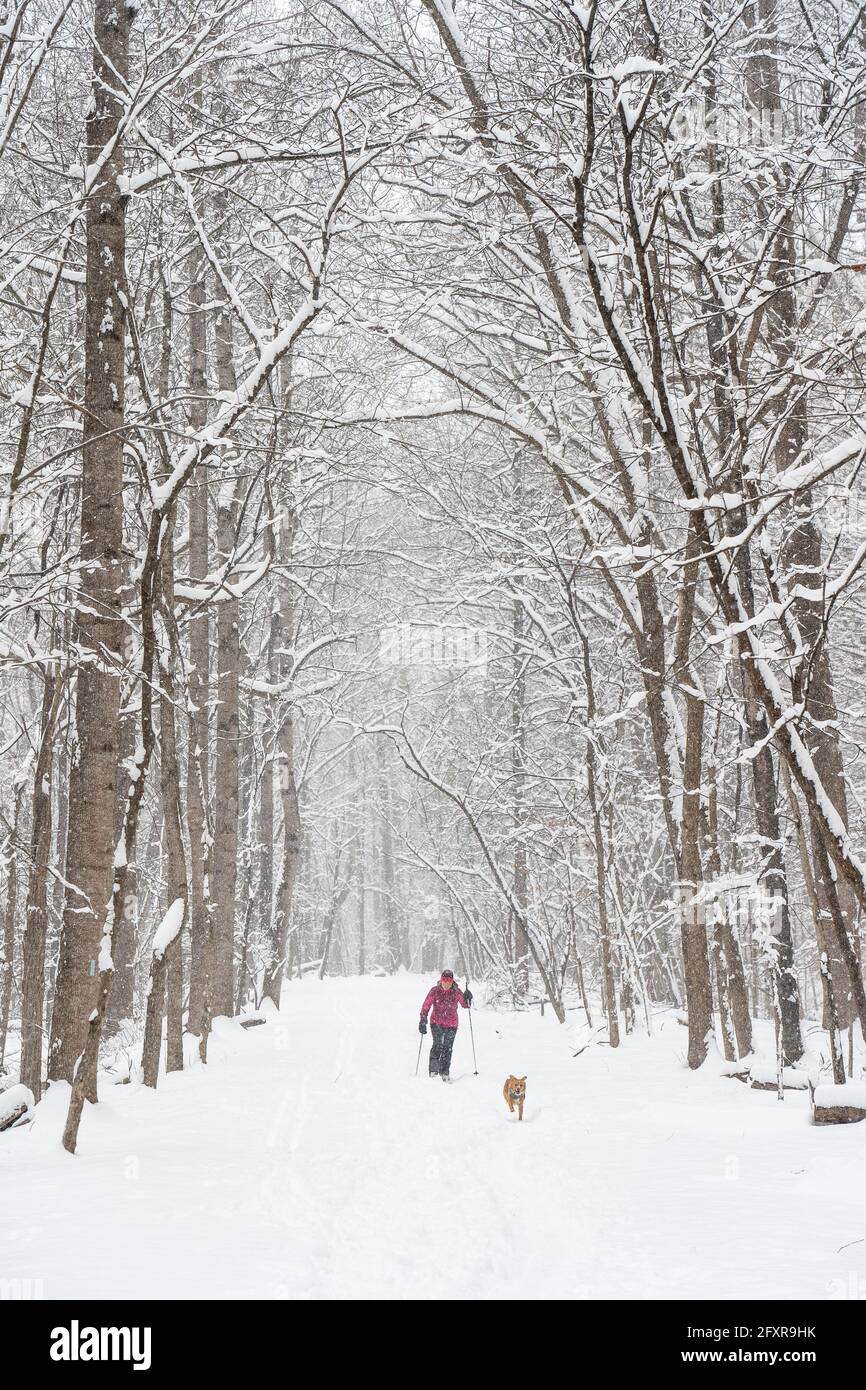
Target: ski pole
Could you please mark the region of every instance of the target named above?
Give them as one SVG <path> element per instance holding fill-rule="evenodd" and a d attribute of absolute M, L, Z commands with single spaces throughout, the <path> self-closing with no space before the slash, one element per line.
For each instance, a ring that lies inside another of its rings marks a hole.
<path fill-rule="evenodd" d="M 474 1038 L 474 1032 L 472 1020 L 472 1008 L 470 1004 L 469 1010 L 470 1032 L 473 1053 L 474 1075 L 478 1075 Z M 468 989 L 468 980 L 467 978 L 465 989 Z"/>
<path fill-rule="evenodd" d="M 417 1077 L 420 1063 L 421 1052 L 423 1045 L 423 1034 L 420 1039 L 419 1044 L 418 1057 L 416 1063 L 415 1077 Z"/>

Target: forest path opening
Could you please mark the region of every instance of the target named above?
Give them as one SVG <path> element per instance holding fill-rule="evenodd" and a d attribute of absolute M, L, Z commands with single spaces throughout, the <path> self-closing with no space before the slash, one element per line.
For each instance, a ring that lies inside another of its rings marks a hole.
<path fill-rule="evenodd" d="M 838 1249 L 864 1233 L 851 1218 L 850 1193 L 859 1190 L 863 1139 L 857 1125 L 828 1132 L 809 1126 L 807 1097 L 755 1093 L 721 1075 L 715 1058 L 697 1075 L 684 1067 L 685 1033 L 671 1013 L 657 1017 L 658 1037 L 630 1036 L 617 1053 L 597 1044 L 572 1057 L 582 1030 L 574 1014 L 563 1029 L 550 1013 L 501 1014 L 480 1007 L 473 1013 L 480 1075 L 474 1077 L 467 1016 L 461 1012 L 450 1087 L 426 1076 L 428 1037 L 416 1079 L 419 1007 L 432 980 L 423 975 L 287 982 L 281 1015 L 250 1031 L 231 1020 L 216 1020 L 209 1066 L 162 1078 L 155 1094 L 138 1085 L 101 1087 L 102 1103 L 86 1110 L 75 1158 L 59 1148 L 67 1088 L 51 1086 L 33 1126 L 5 1134 L 0 1142 L 0 1277 L 39 1280 L 45 1297 L 426 1298 L 759 1297 L 816 1297 L 866 1275 L 866 1245 Z M 529 1077 L 524 1122 L 510 1116 L 501 1092 L 511 1072 Z"/>

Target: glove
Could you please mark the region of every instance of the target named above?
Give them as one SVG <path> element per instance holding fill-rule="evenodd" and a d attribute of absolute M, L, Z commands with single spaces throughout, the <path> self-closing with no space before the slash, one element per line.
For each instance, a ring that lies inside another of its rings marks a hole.
<path fill-rule="evenodd" d="M 470 990 L 467 987 L 463 992 L 464 996 L 467 1006 L 471 1006 L 473 1001 L 473 996 Z"/>
<path fill-rule="evenodd" d="M 423 1034 L 427 1034 L 427 1025 L 426 1021 L 422 1019 L 419 1023 L 419 1033 Z"/>

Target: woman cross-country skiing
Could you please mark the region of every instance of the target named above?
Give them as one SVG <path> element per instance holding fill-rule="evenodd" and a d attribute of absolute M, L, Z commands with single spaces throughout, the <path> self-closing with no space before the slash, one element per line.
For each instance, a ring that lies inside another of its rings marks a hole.
<path fill-rule="evenodd" d="M 427 1017 L 432 1005 L 431 1028 L 433 1037 L 429 1061 L 430 1077 L 440 1075 L 444 1083 L 450 1080 L 450 1061 L 458 1024 L 458 1007 L 469 1008 L 472 1002 L 472 995 L 468 988 L 462 992 L 455 983 L 453 971 L 446 969 L 442 973 L 439 981 L 429 991 L 422 1006 L 418 1032 L 425 1034 L 427 1030 Z"/>

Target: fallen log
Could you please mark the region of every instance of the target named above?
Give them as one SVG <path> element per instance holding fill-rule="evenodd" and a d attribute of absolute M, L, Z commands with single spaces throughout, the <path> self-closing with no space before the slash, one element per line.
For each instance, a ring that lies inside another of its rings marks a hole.
<path fill-rule="evenodd" d="M 811 1092 L 813 1121 L 817 1124 L 843 1124 L 860 1122 L 866 1118 L 866 1084 L 833 1084 L 827 1083 L 814 1088 Z"/>
<path fill-rule="evenodd" d="M 33 1093 L 25 1085 L 15 1085 L 0 1094 L 0 1132 L 12 1127 L 21 1121 L 33 1107 L 35 1103 Z"/>
<path fill-rule="evenodd" d="M 739 1081 L 753 1089 L 770 1092 L 778 1092 L 778 1074 L 771 1068 L 762 1064 L 726 1070 L 721 1074 Z M 785 1067 L 782 1074 L 783 1090 L 796 1091 L 806 1091 L 810 1084 L 808 1074 L 790 1067 Z"/>

